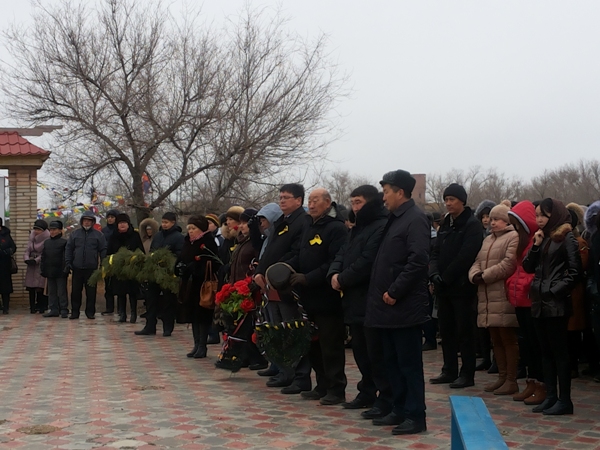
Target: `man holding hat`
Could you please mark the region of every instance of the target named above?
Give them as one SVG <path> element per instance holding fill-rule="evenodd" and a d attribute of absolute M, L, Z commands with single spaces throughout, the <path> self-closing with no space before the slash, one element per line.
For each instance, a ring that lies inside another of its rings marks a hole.
<path fill-rule="evenodd" d="M 477 287 L 469 282 L 468 273 L 482 245 L 483 235 L 479 221 L 475 218 L 471 209 L 466 206 L 467 194 L 464 188 L 456 183 L 452 183 L 444 191 L 444 201 L 448 212 L 438 230 L 436 242 L 432 250 L 429 274 L 438 303 L 438 319 L 443 351 L 444 364 L 440 376 L 430 379 L 431 384 L 448 384 L 452 388 L 462 388 L 474 385 L 474 378 L 476 363 L 475 343 L 476 339 L 476 321 Z M 458 368 L 458 352 L 461 352 L 462 368 Z"/>
<path fill-rule="evenodd" d="M 409 172 L 402 170 L 385 173 L 380 183 L 383 189 L 385 205 L 390 213 L 373 267 L 367 299 L 365 326 L 374 329 L 380 336 L 386 363 L 387 375 L 393 389 L 393 409 L 386 416 L 372 419 L 374 425 L 397 425 L 392 431 L 393 435 L 415 434 L 426 430 L 425 397 L 422 350 L 422 324 L 430 319 L 427 312 L 428 294 L 428 270 L 430 238 L 430 225 L 425 213 L 418 208 L 411 196 L 416 181 Z"/>
<path fill-rule="evenodd" d="M 67 275 L 64 270 L 65 268 L 65 251 L 67 240 L 62 237 L 63 226 L 62 221 L 51 221 L 49 227 L 50 239 L 45 241 L 41 259 L 41 275 L 47 279 L 47 287 L 49 302 L 49 311 L 42 316 L 46 317 L 57 317 L 68 318 L 68 310 Z"/>
<path fill-rule="evenodd" d="M 135 332 L 136 335 L 155 335 L 159 311 L 160 309 L 163 323 L 163 336 L 167 337 L 171 335 L 174 328 L 175 320 L 175 313 L 177 298 L 177 294 L 167 290 L 163 291 L 159 285 L 151 282 L 148 286 L 146 304 L 147 302 L 146 324 L 144 328 Z M 178 258 L 184 245 L 184 238 L 181 227 L 176 224 L 177 216 L 174 212 L 166 212 L 162 217 L 160 230 L 153 239 L 151 244 L 150 251 L 162 248 L 168 248 Z"/>

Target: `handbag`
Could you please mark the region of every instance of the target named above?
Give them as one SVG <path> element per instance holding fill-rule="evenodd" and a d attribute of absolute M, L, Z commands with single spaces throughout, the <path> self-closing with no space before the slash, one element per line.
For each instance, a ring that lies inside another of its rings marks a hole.
<path fill-rule="evenodd" d="M 14 256 L 11 256 L 11 268 L 10 272 L 11 274 L 15 274 L 18 273 L 18 266 L 16 260 Z"/>
<path fill-rule="evenodd" d="M 218 281 L 215 275 L 212 270 L 212 261 L 209 260 L 206 264 L 205 275 L 204 280 L 201 286 L 200 293 L 200 298 L 199 305 L 204 308 L 211 309 L 215 309 L 215 299 L 218 286 Z"/>

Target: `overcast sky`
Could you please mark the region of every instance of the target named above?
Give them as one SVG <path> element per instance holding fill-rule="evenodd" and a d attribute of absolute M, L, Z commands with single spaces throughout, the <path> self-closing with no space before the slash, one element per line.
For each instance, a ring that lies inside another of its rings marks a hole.
<path fill-rule="evenodd" d="M 584 158 L 600 158 L 600 33 L 598 29 L 600 1 L 453 1 L 348 1 L 303 0 L 283 2 L 283 10 L 291 19 L 289 27 L 304 36 L 311 36 L 321 31 L 330 35 L 330 47 L 342 67 L 350 73 L 353 95 L 338 107 L 344 136 L 330 146 L 330 156 L 339 162 L 338 167 L 376 180 L 391 168 L 402 168 L 417 173 L 443 172 L 453 167 L 495 167 L 508 174 L 529 178 L 549 168 Z M 0 27 L 5 28 L 10 22 L 27 23 L 30 8 L 28 2 L 1 1 Z M 245 2 L 236 0 L 204 2 L 203 12 L 217 23 L 228 15 L 236 14 Z M 280 4 L 264 0 L 250 3 L 257 6 Z M 1 50 L 1 58 L 6 59 L 6 52 Z"/>

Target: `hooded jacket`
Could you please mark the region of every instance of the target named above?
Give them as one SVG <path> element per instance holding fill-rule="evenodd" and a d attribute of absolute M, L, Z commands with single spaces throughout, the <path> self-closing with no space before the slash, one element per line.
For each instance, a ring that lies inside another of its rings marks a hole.
<path fill-rule="evenodd" d="M 483 230 L 483 238 L 487 237 L 491 232 L 489 225 L 487 228 L 483 228 L 483 225 L 481 221 L 483 214 L 483 212 L 486 208 L 490 210 L 487 213 L 489 217 L 490 212 L 496 205 L 496 203 L 490 200 L 483 200 L 477 207 L 475 211 L 475 218 L 479 221 L 482 226 Z"/>
<path fill-rule="evenodd" d="M 468 206 L 455 220 L 450 214 L 446 215 L 438 231 L 437 238 L 431 254 L 429 274 L 431 278 L 435 275 L 440 275 L 443 281 L 443 286 L 436 286 L 436 295 L 443 296 L 461 297 L 467 300 L 475 294 L 476 288 L 468 281 L 468 272 L 473 264 L 482 244 L 483 236 L 481 223 L 473 216 L 472 211 Z"/>
<path fill-rule="evenodd" d="M 479 328 L 496 327 L 519 327 L 514 307 L 509 301 L 507 297 L 505 282 L 507 278 L 515 272 L 517 264 L 517 250 L 519 242 L 519 236 L 512 225 L 508 225 L 505 229 L 493 232 L 485 239 L 473 265 L 469 271 L 469 279 L 472 283 L 475 274 L 482 273 L 484 283 L 478 286 L 478 308 L 477 324 Z"/>
<path fill-rule="evenodd" d="M 589 205 L 584 215 L 584 221 L 586 229 L 583 236 L 591 245 L 591 237 L 596 233 L 597 229 L 596 223 L 597 215 L 600 214 L 600 200 L 599 200 Z"/>
<path fill-rule="evenodd" d="M 41 274 L 41 259 L 45 241 L 50 238 L 50 234 L 48 230 L 45 230 L 37 236 L 35 231 L 31 231 L 26 250 L 24 254 L 24 261 L 31 260 L 35 260 L 35 264 L 27 265 L 25 280 L 25 287 L 30 288 L 45 288 L 45 279 Z"/>
<path fill-rule="evenodd" d="M 523 262 L 524 271 L 535 274 L 530 291 L 530 297 L 532 301 L 531 312 L 533 318 L 548 317 L 555 317 L 570 316 L 572 307 L 571 302 L 571 293 L 581 272 L 581 262 L 578 243 L 573 234 L 570 223 L 563 223 L 550 232 L 543 240 L 540 246 L 533 245 Z"/>
<path fill-rule="evenodd" d="M 509 300 L 512 305 L 516 307 L 531 307 L 531 301 L 529 297 L 530 287 L 535 274 L 527 273 L 523 268 L 523 261 L 528 252 L 533 244 L 533 237 L 538 228 L 536 221 L 534 204 L 529 201 L 521 201 L 508 212 L 509 216 L 514 216 L 528 233 L 529 237 L 529 243 L 520 255 L 517 255 L 517 266 L 516 270 L 506 281 L 506 288 Z"/>
<path fill-rule="evenodd" d="M 66 266 L 76 269 L 97 269 L 99 262 L 106 256 L 107 244 L 103 233 L 96 230 L 92 227 L 88 230 L 84 229 L 82 223 L 85 218 L 89 218 L 95 221 L 95 215 L 90 211 L 85 211 L 82 215 L 80 221 L 82 227 L 76 230 L 71 233 L 67 242 L 65 252 L 65 260 Z"/>
<path fill-rule="evenodd" d="M 65 252 L 67 241 L 63 236 L 61 232 L 60 234 L 45 241 L 41 261 L 41 270 L 42 276 L 49 278 L 59 278 L 68 276 L 64 273 L 65 263 Z"/>
<path fill-rule="evenodd" d="M 429 320 L 428 311 L 429 298 L 427 269 L 429 261 L 428 257 L 431 237 L 429 219 L 416 205 L 412 198 L 390 214 L 383 232 L 383 237 L 372 270 L 367 299 L 365 326 L 376 328 L 404 328 L 420 325 Z M 396 301 L 393 306 L 384 302 L 383 295 L 386 291 Z"/>
<path fill-rule="evenodd" d="M 333 289 L 327 279 L 327 274 L 330 266 L 338 252 L 347 239 L 347 229 L 334 201 L 329 211 L 315 221 L 307 215 L 298 219 L 306 221 L 307 225 L 299 241 L 299 250 L 297 255 L 287 261 L 297 272 L 305 275 L 307 284 L 297 287 L 300 296 L 300 301 L 308 314 L 318 314 L 327 315 L 342 314 L 341 297 L 339 292 Z"/>
<path fill-rule="evenodd" d="M 108 224 L 101 230 L 104 235 L 107 242 L 108 243 L 110 239 L 111 235 L 117 231 L 117 226 L 116 222 L 112 224 Z M 106 212 L 106 218 L 110 215 L 114 216 L 115 218 L 119 215 L 119 211 L 114 209 L 111 209 Z"/>
<path fill-rule="evenodd" d="M 349 240 L 339 251 L 330 267 L 328 274 L 329 281 L 334 274 L 338 274 L 338 279 L 343 293 L 342 301 L 345 323 L 349 324 L 358 323 L 363 324 L 365 317 L 368 291 L 371 272 L 383 235 L 383 230 L 387 222 L 389 213 L 384 206 L 381 198 L 377 198 L 366 203 L 356 214 L 349 212 L 349 219 L 356 224 L 351 230 Z"/>
<path fill-rule="evenodd" d="M 147 218 L 142 220 L 139 226 L 139 233 L 143 246 L 144 252 L 149 255 L 152 241 L 158 232 L 159 228 L 159 225 L 157 221 L 151 218 Z M 146 228 L 150 226 L 153 231 L 152 236 L 148 236 Z"/>
<path fill-rule="evenodd" d="M 264 217 L 268 221 L 270 225 L 263 233 L 265 237 L 263 241 L 262 247 L 259 254 L 260 259 L 264 253 L 264 252 L 269 241 L 270 236 L 272 236 L 274 229 L 274 225 L 276 221 L 280 219 L 283 215 L 281 209 L 277 203 L 269 203 L 259 210 L 256 217 Z"/>

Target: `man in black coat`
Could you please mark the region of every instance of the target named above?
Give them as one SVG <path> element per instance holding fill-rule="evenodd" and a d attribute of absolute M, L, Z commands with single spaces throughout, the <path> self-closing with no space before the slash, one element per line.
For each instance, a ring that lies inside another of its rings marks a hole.
<path fill-rule="evenodd" d="M 328 270 L 336 255 L 347 239 L 347 229 L 341 216 L 329 193 L 324 188 L 317 188 L 311 192 L 308 202 L 310 221 L 301 238 L 299 254 L 287 262 L 298 272 L 291 276 L 290 283 L 299 292 L 300 300 L 310 320 L 314 322 L 318 329 L 318 339 L 311 343 L 307 361 L 306 357 L 299 363 L 299 370 L 306 368 L 309 375 L 311 365 L 316 374 L 316 388 L 311 390 L 309 384 L 302 384 L 297 375 L 293 385 L 300 391 L 306 391 L 301 395 L 307 399 L 320 400 L 321 405 L 333 405 L 345 402 L 345 391 L 347 380 L 344 372 L 345 360 L 345 329 L 340 291 L 334 290 L 327 280 Z"/>
<path fill-rule="evenodd" d="M 170 337 L 174 329 L 177 295 L 167 290 L 163 291 L 159 285 L 155 283 L 148 284 L 146 304 L 147 302 L 146 325 L 142 330 L 135 331 L 135 335 L 155 335 L 159 312 L 162 319 L 163 325 L 163 337 Z M 177 220 L 177 215 L 173 212 L 166 212 L 162 217 L 160 230 L 152 240 L 150 251 L 162 248 L 167 248 L 172 252 L 174 256 L 179 257 L 184 244 L 184 238 L 181 227 L 176 224 Z"/>
<path fill-rule="evenodd" d="M 462 388 L 474 385 L 474 378 L 476 363 L 475 341 L 476 343 L 477 287 L 469 282 L 468 273 L 481 247 L 483 239 L 480 222 L 475 218 L 470 208 L 465 206 L 467 201 L 467 194 L 463 186 L 453 183 L 444 190 L 444 200 L 448 213 L 438 231 L 435 245 L 432 251 L 429 276 L 434 288 L 438 304 L 438 320 L 442 344 L 444 364 L 440 376 L 429 379 L 432 384 L 449 383 L 451 388 Z M 458 352 L 461 352 L 462 368 L 458 368 Z"/>
<path fill-rule="evenodd" d="M 426 431 L 424 381 L 422 351 L 422 324 L 430 319 L 427 313 L 428 295 L 428 260 L 430 241 L 430 227 L 427 217 L 416 205 L 411 196 L 416 180 L 406 171 L 398 170 L 384 174 L 381 183 L 384 194 L 384 202 L 390 213 L 388 221 L 383 232 L 383 238 L 373 267 L 367 301 L 365 327 L 376 328 L 381 337 L 386 365 L 386 372 L 394 393 L 393 410 L 385 416 L 373 419 L 373 425 L 397 425 L 391 432 L 395 435 L 412 434 Z"/>
<path fill-rule="evenodd" d="M 349 241 L 341 248 L 330 268 L 328 275 L 333 288 L 342 293 L 342 304 L 344 312 L 344 322 L 349 325 L 352 338 L 352 349 L 355 361 L 361 373 L 361 379 L 357 386 L 359 393 L 355 399 L 342 405 L 345 409 L 374 408 L 361 414 L 366 418 L 374 418 L 391 412 L 391 387 L 383 369 L 384 360 L 381 343 L 378 339 L 379 334 L 364 326 L 367 296 L 373 263 L 377 254 L 388 217 L 388 210 L 384 207 L 381 193 L 372 185 L 364 185 L 355 189 L 351 194 L 351 209 L 348 220 L 355 225 L 351 228 Z"/>
<path fill-rule="evenodd" d="M 62 233 L 63 225 L 61 221 L 52 221 L 49 226 L 50 238 L 45 241 L 41 257 L 41 266 L 40 264 L 41 275 L 47 279 L 47 287 L 49 303 L 49 311 L 42 316 L 46 317 L 57 317 L 68 318 L 68 310 L 67 275 L 64 270 L 65 268 L 65 250 L 67 242 Z"/>
<path fill-rule="evenodd" d="M 279 203 L 283 215 L 273 223 L 273 229 L 255 272 L 254 280 L 268 296 L 269 300 L 267 307 L 270 316 L 274 322 L 279 322 L 297 317 L 298 311 L 298 305 L 291 294 L 278 293 L 273 289 L 268 287 L 265 277 L 266 270 L 275 263 L 288 261 L 298 254 L 303 233 L 309 224 L 307 215 L 303 207 L 305 193 L 303 185 L 294 183 L 284 185 L 280 188 Z M 291 386 L 294 377 L 294 373 L 289 373 L 272 366 L 267 371 L 259 372 L 259 375 L 274 376 L 265 383 L 270 387 L 282 387 L 282 393 L 299 393 L 297 386 Z M 305 384 L 310 379 L 310 367 L 307 372 L 299 375 Z"/>
<path fill-rule="evenodd" d="M 119 214 L 119 211 L 115 209 L 111 209 L 106 212 L 106 221 L 107 225 L 102 229 L 102 233 L 104 234 L 107 244 L 109 243 L 111 236 L 115 233 L 117 228 L 116 219 Z M 108 276 L 104 281 L 105 287 L 105 302 L 106 306 L 105 310 L 101 312 L 101 315 L 112 315 L 114 312 L 114 296 L 117 295 L 113 292 L 112 281 Z"/>

